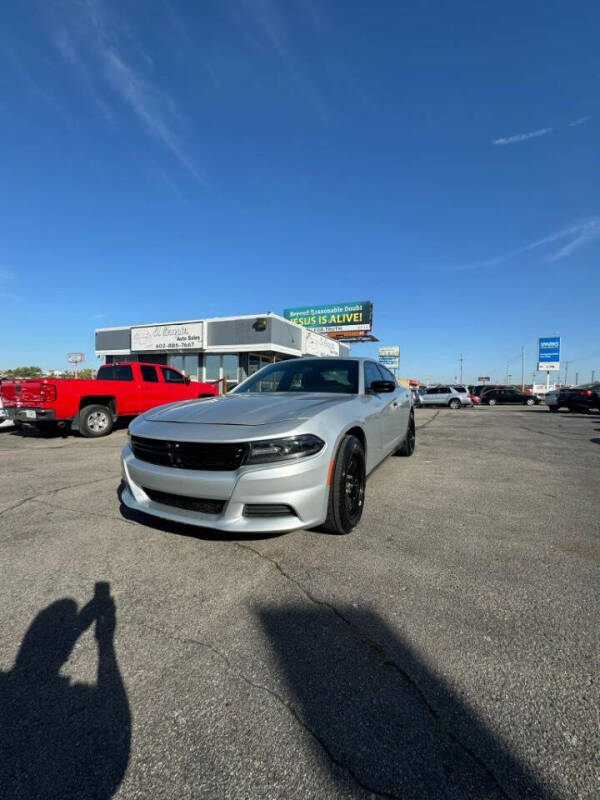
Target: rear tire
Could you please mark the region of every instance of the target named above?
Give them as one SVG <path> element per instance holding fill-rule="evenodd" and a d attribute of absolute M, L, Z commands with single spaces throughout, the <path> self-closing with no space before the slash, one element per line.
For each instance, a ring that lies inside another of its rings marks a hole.
<path fill-rule="evenodd" d="M 497 401 L 493 398 L 492 398 L 488 400 L 488 405 L 491 406 L 495 406 Z"/>
<path fill-rule="evenodd" d="M 559 411 L 559 407 L 555 405 L 551 405 L 549 406 L 548 407 L 550 412 L 555 413 Z"/>
<path fill-rule="evenodd" d="M 449 408 L 453 409 L 455 410 L 460 408 L 461 407 L 461 403 L 459 399 L 458 398 L 454 398 L 449 401 Z"/>
<path fill-rule="evenodd" d="M 415 450 L 416 442 L 416 433 L 414 415 L 411 413 L 405 438 L 399 448 L 395 451 L 394 455 L 404 457 L 408 457 L 412 456 Z"/>
<path fill-rule="evenodd" d="M 113 417 L 110 409 L 105 406 L 97 405 L 90 405 L 83 408 L 80 412 L 79 429 L 82 436 L 88 438 L 96 438 L 110 434 L 114 425 Z"/>
<path fill-rule="evenodd" d="M 526 401 L 526 405 L 529 406 L 531 406 L 535 405 L 536 402 L 534 398 L 528 398 Z"/>
<path fill-rule="evenodd" d="M 348 534 L 360 521 L 363 512 L 366 480 L 366 467 L 363 447 L 358 438 L 352 435 L 346 435 L 342 441 L 337 452 L 329 493 L 328 512 L 323 528 L 329 532 L 336 534 Z"/>

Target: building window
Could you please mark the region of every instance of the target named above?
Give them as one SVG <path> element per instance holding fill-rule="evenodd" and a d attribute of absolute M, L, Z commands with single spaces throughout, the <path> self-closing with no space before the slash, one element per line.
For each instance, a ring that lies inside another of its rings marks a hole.
<path fill-rule="evenodd" d="M 221 356 L 208 354 L 204 356 L 205 372 L 205 381 L 217 381 L 220 377 L 220 366 Z"/>
<path fill-rule="evenodd" d="M 229 381 L 238 381 L 238 373 L 239 359 L 237 354 L 228 354 L 222 356 L 222 362 L 223 376 Z"/>
<path fill-rule="evenodd" d="M 194 380 L 198 380 L 198 354 L 193 355 L 168 355 L 168 364 L 176 369 L 181 371 Z"/>

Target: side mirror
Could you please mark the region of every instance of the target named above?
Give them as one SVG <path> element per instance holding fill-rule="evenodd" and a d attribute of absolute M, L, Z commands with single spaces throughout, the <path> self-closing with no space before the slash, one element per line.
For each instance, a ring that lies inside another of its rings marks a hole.
<path fill-rule="evenodd" d="M 394 392 L 396 388 L 396 384 L 392 381 L 382 380 L 377 381 L 372 381 L 368 389 L 368 392 L 377 394 L 382 393 L 387 393 Z"/>
<path fill-rule="evenodd" d="M 191 381 L 191 378 L 188 376 L 186 376 L 185 379 L 185 383 L 186 385 L 190 385 Z"/>

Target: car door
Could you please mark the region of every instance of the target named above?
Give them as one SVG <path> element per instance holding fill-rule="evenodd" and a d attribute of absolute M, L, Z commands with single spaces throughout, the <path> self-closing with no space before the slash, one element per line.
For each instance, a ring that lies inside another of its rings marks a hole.
<path fill-rule="evenodd" d="M 410 390 L 404 387 L 398 386 L 395 377 L 387 368 L 380 364 L 377 365 L 383 380 L 394 382 L 396 388 L 392 395 L 391 401 L 388 405 L 389 409 L 384 413 L 383 436 L 383 441 L 384 449 L 390 450 L 395 448 L 405 436 L 407 427 L 411 404 Z M 389 446 L 386 449 L 386 439 Z"/>
<path fill-rule="evenodd" d="M 452 397 L 452 392 L 449 386 L 438 387 L 437 405 L 447 405 Z"/>
<path fill-rule="evenodd" d="M 437 387 L 431 387 L 426 389 L 422 396 L 423 405 L 427 406 L 436 405 L 437 401 L 438 389 Z"/>
<path fill-rule="evenodd" d="M 186 379 L 182 373 L 172 367 L 166 366 L 161 366 L 163 381 L 162 388 L 163 398 L 162 403 L 167 403 L 174 402 L 186 399 L 187 395 L 185 391 Z"/>
<path fill-rule="evenodd" d="M 155 365 L 145 364 L 139 366 L 141 378 L 140 385 L 140 412 L 153 408 L 167 402 L 163 399 L 164 395 L 164 385 L 160 381 L 159 370 Z"/>
<path fill-rule="evenodd" d="M 365 361 L 364 366 L 364 391 L 367 408 L 365 414 L 365 421 L 367 441 L 367 471 L 373 469 L 381 460 L 385 454 L 383 450 L 383 416 L 386 406 L 383 393 L 375 393 L 370 388 L 373 382 L 382 380 L 381 375 L 375 362 Z"/>

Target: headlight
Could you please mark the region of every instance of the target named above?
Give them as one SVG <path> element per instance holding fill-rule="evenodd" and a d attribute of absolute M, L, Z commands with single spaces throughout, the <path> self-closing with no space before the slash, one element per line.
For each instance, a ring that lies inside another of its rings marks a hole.
<path fill-rule="evenodd" d="M 246 464 L 257 464 L 277 462 L 288 460 L 293 460 L 318 453 L 324 446 L 326 442 L 313 435 L 308 434 L 299 436 L 269 440 L 265 440 L 250 442 L 250 448 Z"/>

